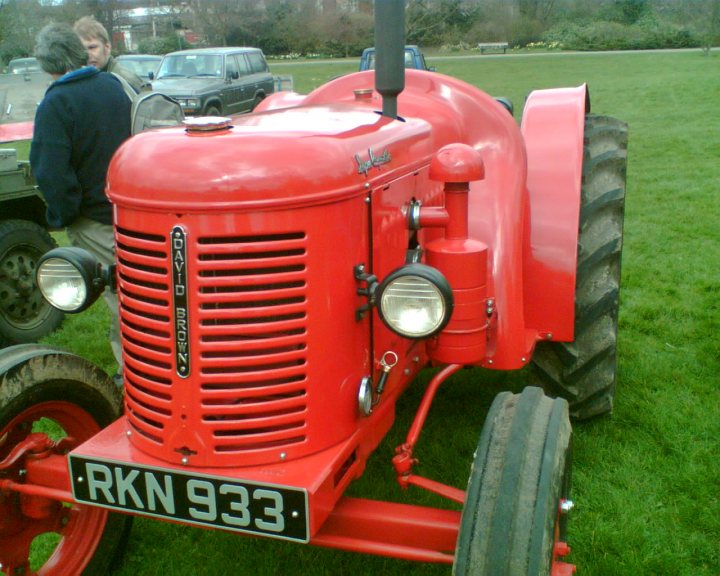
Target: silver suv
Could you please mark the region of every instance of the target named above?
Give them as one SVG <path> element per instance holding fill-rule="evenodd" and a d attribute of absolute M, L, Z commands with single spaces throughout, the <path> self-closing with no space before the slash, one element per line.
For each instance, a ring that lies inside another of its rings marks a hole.
<path fill-rule="evenodd" d="M 165 55 L 152 82 L 153 90 L 169 95 L 179 101 L 186 115 L 190 116 L 203 115 L 228 115 L 251 111 L 257 104 L 274 91 L 274 81 L 262 51 L 256 48 L 236 47 L 182 50 Z"/>

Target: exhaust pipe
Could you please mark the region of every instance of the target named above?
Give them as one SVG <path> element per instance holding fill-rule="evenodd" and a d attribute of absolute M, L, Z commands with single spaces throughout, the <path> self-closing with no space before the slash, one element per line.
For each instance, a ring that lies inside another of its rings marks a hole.
<path fill-rule="evenodd" d="M 404 51 L 405 39 L 405 0 L 377 0 L 375 4 L 375 42 L 376 52 L 375 75 L 375 89 L 383 97 L 383 104 L 382 115 L 397 119 L 397 96 L 404 89 L 405 81 Z"/>

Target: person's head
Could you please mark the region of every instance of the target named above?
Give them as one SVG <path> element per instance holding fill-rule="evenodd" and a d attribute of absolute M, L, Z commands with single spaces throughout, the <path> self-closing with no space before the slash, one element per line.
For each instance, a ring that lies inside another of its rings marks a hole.
<path fill-rule="evenodd" d="M 111 55 L 111 45 L 108 33 L 104 26 L 92 16 L 85 16 L 76 21 L 73 28 L 81 40 L 87 51 L 87 64 L 95 67 L 102 70 L 106 65 Z"/>
<path fill-rule="evenodd" d="M 87 65 L 87 52 L 79 38 L 72 28 L 66 24 L 51 23 L 45 26 L 38 34 L 36 38 L 35 55 L 43 70 L 51 75 L 58 76 Z"/>

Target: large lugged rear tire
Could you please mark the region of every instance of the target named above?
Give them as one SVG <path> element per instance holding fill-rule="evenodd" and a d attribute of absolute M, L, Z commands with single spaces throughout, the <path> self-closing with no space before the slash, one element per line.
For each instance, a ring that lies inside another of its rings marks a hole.
<path fill-rule="evenodd" d="M 538 388 L 526 388 L 521 394 L 501 393 L 492 404 L 483 428 L 475 455 L 462 514 L 453 572 L 454 576 L 553 576 L 572 573 L 572 566 L 561 561 L 561 557 L 569 551 L 564 541 L 566 517 L 561 511 L 561 505 L 568 502 L 571 476 L 571 431 L 567 402 L 562 399 L 551 400 Z"/>
<path fill-rule="evenodd" d="M 120 392 L 104 373 L 79 357 L 39 346 L 21 345 L 0 350 L 0 461 L 4 460 L 15 446 L 26 440 L 31 433 L 47 434 L 51 440 L 72 439 L 72 447 L 80 444 L 118 417 L 122 400 Z M 48 503 L 47 512 L 39 518 L 25 516 L 20 493 L 11 490 L 0 490 L 0 563 L 7 574 L 31 574 L 59 576 L 105 575 L 124 547 L 133 518 L 99 508 L 53 501 Z M 0 473 L 0 477 L 21 483 L 24 475 L 21 461 Z"/>
<path fill-rule="evenodd" d="M 616 380 L 617 362 L 616 358 L 617 336 L 627 154 L 627 125 L 611 117 L 588 115 L 585 122 L 584 149 L 575 308 L 575 339 L 572 343 L 554 342 L 539 342 L 532 360 L 541 384 L 548 394 L 565 398 L 570 404 L 570 415 L 576 419 L 584 419 L 612 412 Z"/>
<path fill-rule="evenodd" d="M 44 300 L 36 283 L 35 272 L 38 259 L 47 251 L 58 245 L 44 228 L 33 222 L 25 220 L 0 220 L 0 346 L 21 343 L 35 342 L 57 328 L 62 322 L 64 315 Z"/>

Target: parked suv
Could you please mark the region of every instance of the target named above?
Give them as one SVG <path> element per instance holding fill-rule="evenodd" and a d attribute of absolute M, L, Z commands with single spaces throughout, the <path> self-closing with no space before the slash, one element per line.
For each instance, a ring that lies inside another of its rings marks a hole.
<path fill-rule="evenodd" d="M 251 111 L 257 104 L 274 91 L 274 81 L 262 51 L 256 48 L 234 47 L 183 50 L 167 54 L 163 59 L 152 84 L 154 90 L 169 95 L 179 101 L 186 115 L 227 115 Z"/>

